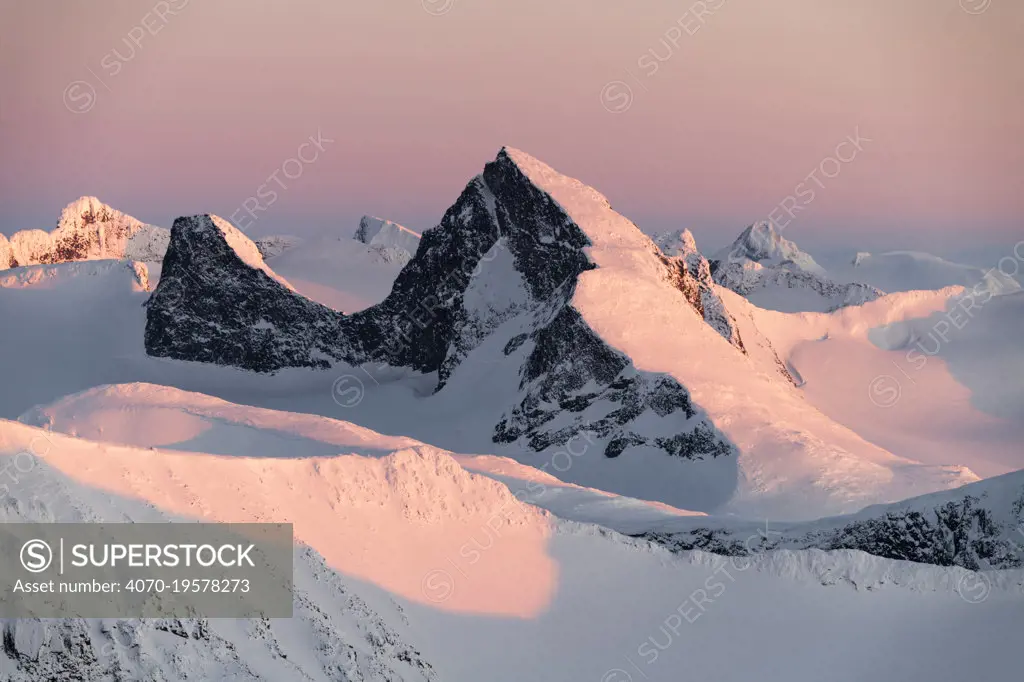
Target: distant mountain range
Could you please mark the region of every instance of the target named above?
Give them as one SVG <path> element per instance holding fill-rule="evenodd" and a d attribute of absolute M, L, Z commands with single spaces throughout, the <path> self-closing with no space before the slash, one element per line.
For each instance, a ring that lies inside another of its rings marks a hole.
<path fill-rule="evenodd" d="M 748 226 L 733 243 L 710 258 L 711 272 L 715 283 L 735 291 L 762 308 L 784 312 L 828 312 L 852 305 L 860 305 L 877 299 L 887 293 L 917 290 L 932 290 L 952 286 L 974 287 L 980 285 L 992 293 L 1003 294 L 1021 290 L 1020 286 L 1013 278 L 994 267 L 987 272 L 975 267 L 957 264 L 926 253 L 903 251 L 874 254 L 859 252 L 847 266 L 828 271 L 794 243 L 782 237 L 771 222 L 762 221 Z M 658 235 L 656 242 L 668 256 L 697 250 L 688 229 Z"/>
<path fill-rule="evenodd" d="M 919 679 L 990 679 L 1013 667 L 1013 650 L 1001 645 L 1017 624 L 1024 563 L 1024 481 L 1018 465 L 1024 395 L 1012 380 L 1020 366 L 1022 294 L 996 275 L 916 254 L 859 255 L 850 267 L 872 282 L 847 284 L 765 223 L 753 225 L 709 261 L 686 229 L 651 240 L 594 189 L 513 148 L 503 148 L 465 188 L 436 226 L 421 233 L 366 215 L 354 231 L 254 240 L 214 214 L 179 217 L 170 230 L 142 223 L 90 198 L 69 205 L 54 232 L 30 231 L 0 241 L 0 350 L 0 470 L 7 472 L 0 517 L 5 522 L 131 523 L 287 521 L 295 532 L 293 618 L 9 619 L 1 621 L 0 680 L 154 680 L 599 680 L 754 679 L 784 663 L 786 679 L 891 679 L 910 669 Z M 942 289 L 884 294 L 872 285 L 885 276 L 900 286 L 923 280 Z M 964 295 L 964 286 L 992 287 L 989 300 Z"/>

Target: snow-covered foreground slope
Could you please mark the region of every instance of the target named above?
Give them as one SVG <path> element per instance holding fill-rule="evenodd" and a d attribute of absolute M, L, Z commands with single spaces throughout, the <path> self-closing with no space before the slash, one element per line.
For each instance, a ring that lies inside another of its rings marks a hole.
<path fill-rule="evenodd" d="M 331 455 L 339 450 L 376 458 L 398 449 L 432 451 L 431 447 L 410 438 L 384 436 L 347 422 L 307 414 L 291 413 L 239 405 L 201 394 L 145 383 L 96 388 L 31 410 L 18 419 L 24 423 L 86 439 L 132 446 L 243 456 L 259 451 L 264 457 L 284 458 Z M 885 506 L 872 507 L 848 516 L 796 524 L 777 524 L 765 538 L 773 548 L 859 549 L 883 556 L 946 565 L 1002 568 L 1024 566 L 1024 471 Z M 712 517 L 563 483 L 554 477 L 505 457 L 449 454 L 461 467 L 504 483 L 522 501 L 539 506 L 566 520 L 594 523 L 631 535 L 645 534 L 663 541 L 670 535 L 669 546 L 723 551 L 760 549 L 741 544 L 757 525 L 726 517 Z"/>
<path fill-rule="evenodd" d="M 659 547 L 553 517 L 516 499 L 500 482 L 466 472 L 449 454 L 426 446 L 391 450 L 395 441 L 352 426 L 347 437 L 360 437 L 356 447 L 339 446 L 334 455 L 314 454 L 297 439 L 288 458 L 253 447 L 247 456 L 131 447 L 92 442 L 0 420 L 0 466 L 20 457 L 21 480 L 0 510 L 5 520 L 90 521 L 204 520 L 293 522 L 296 535 L 296 616 L 289 620 L 7 621 L 0 670 L 10 679 L 114 679 L 367 680 L 678 680 L 681 670 L 703 678 L 748 681 L 766 673 L 794 681 L 885 679 L 932 681 L 993 678 L 1013 665 L 1015 649 L 1005 643 L 1019 618 L 1024 577 L 1018 570 L 986 574 L 879 559 L 857 552 L 776 552 L 741 561 L 697 553 L 676 556 Z M 199 444 L 193 424 L 161 422 L 160 440 Z M 265 429 L 275 417 L 282 428 L 296 415 L 245 414 Z M 183 411 L 204 408 L 194 396 Z"/>
<path fill-rule="evenodd" d="M 970 289 L 981 283 L 993 293 L 1012 293 L 1020 290 L 1020 286 L 1013 277 L 1000 271 L 996 265 L 991 270 L 955 263 L 927 253 L 911 251 L 894 251 L 877 254 L 860 253 L 843 267 L 830 266 L 830 272 L 838 281 L 857 281 L 866 283 L 888 292 L 898 292 L 920 290 L 937 290 L 952 286 L 962 286 Z M 1009 274 L 1015 272 L 1009 262 L 1003 265 Z M 1024 249 L 1024 244 L 1017 249 Z"/>
<path fill-rule="evenodd" d="M 173 450 L 200 451 L 213 454 L 245 456 L 256 451 L 267 457 L 329 456 L 343 451 L 377 458 L 395 450 L 429 448 L 425 443 L 403 436 L 385 436 L 344 421 L 315 415 L 266 409 L 231 403 L 211 396 L 153 384 L 126 384 L 100 387 L 72 395 L 47 406 L 36 406 L 18 419 L 24 423 L 81 438 L 142 448 L 158 447 Z M 565 483 L 550 474 L 501 456 L 449 454 L 465 469 L 500 481 L 520 498 L 570 520 L 598 523 L 624 533 L 640 533 L 665 520 L 701 514 Z"/>
<path fill-rule="evenodd" d="M 786 315 L 759 309 L 727 291 L 722 296 L 743 327 L 752 323 L 768 337 L 802 383 L 800 390 L 805 399 L 833 419 L 887 450 L 927 463 L 958 462 L 987 477 L 1024 468 L 1024 389 L 1016 377 L 1024 376 L 1024 361 L 1019 340 L 1024 336 L 1024 294 L 994 296 L 980 283 L 975 294 L 956 287 L 934 292 L 907 292 L 892 294 L 863 306 L 846 308 L 831 314 Z"/>

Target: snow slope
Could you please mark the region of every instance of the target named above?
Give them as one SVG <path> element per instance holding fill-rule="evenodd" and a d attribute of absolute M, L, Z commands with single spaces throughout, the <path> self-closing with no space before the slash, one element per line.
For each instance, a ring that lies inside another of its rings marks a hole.
<path fill-rule="evenodd" d="M 713 517 L 571 485 L 505 457 L 447 454 L 463 468 L 503 482 L 520 501 L 541 507 L 568 521 L 595 523 L 620 532 L 650 537 L 671 547 L 746 554 L 768 545 L 774 548 L 858 549 L 881 556 L 974 569 L 1024 567 L 1024 471 L 888 505 L 871 507 L 851 515 L 796 524 L 773 524 L 751 548 L 742 544 L 759 526 L 729 517 Z M 19 418 L 20 422 L 81 438 L 138 447 L 203 452 L 244 457 L 256 451 L 269 458 L 327 456 L 339 451 L 377 458 L 396 450 L 434 451 L 429 446 L 409 438 L 384 436 L 347 422 L 317 416 L 242 406 L 207 396 L 149 384 L 132 384 L 96 388 L 32 410 Z M 963 536 L 964 542 L 952 542 L 955 536 Z"/>
<path fill-rule="evenodd" d="M 930 254 L 914 251 L 894 251 L 878 254 L 860 253 L 844 267 L 831 267 L 830 272 L 838 281 L 857 281 L 866 283 L 888 292 L 897 292 L 919 290 L 937 290 L 952 286 L 974 287 L 983 282 L 990 291 L 996 294 L 1012 293 L 1020 290 L 1020 286 L 1013 277 L 1000 271 L 997 267 L 987 271 L 971 266 L 955 263 Z M 1005 264 L 1006 269 L 1012 273 L 1010 266 Z"/>
<path fill-rule="evenodd" d="M 28 453 L 32 463 L 0 510 L 5 520 L 92 521 L 170 520 L 287 521 L 296 524 L 296 616 L 289 620 L 7 621 L 0 671 L 12 680 L 68 678 L 296 680 L 582 680 L 678 680 L 681 672 L 735 682 L 770 674 L 797 682 L 874 679 L 949 681 L 965 678 L 990 679 L 1013 666 L 1015 649 L 1006 643 L 1019 616 L 1024 576 L 1019 570 L 975 575 L 964 570 L 879 559 L 859 552 L 779 551 L 737 561 L 695 552 L 680 555 L 591 526 L 560 520 L 520 502 L 501 483 L 465 472 L 448 454 L 429 447 L 388 451 L 393 444 L 356 428 L 368 446 L 388 453 L 369 458 L 339 446 L 337 455 L 314 454 L 297 442 L 289 458 L 254 449 L 246 456 L 145 449 L 93 442 L 0 420 L 0 466 Z"/>
<path fill-rule="evenodd" d="M 337 311 L 349 313 L 365 309 L 380 302 L 389 294 L 394 281 L 404 264 L 401 259 L 384 260 L 375 249 L 352 239 L 330 235 L 320 235 L 304 238 L 279 254 L 268 256 L 275 271 L 282 275 L 302 294 Z"/>
<path fill-rule="evenodd" d="M 416 252 L 421 240 L 420 234 L 391 221 L 369 216 L 363 216 L 360 221 L 360 225 L 354 235 L 354 239 L 370 247 L 377 253 L 383 262 L 397 262 L 403 265 L 409 261 Z"/>
<path fill-rule="evenodd" d="M 1024 394 L 1020 382 L 1007 379 L 1024 375 L 1019 339 L 1024 335 L 1024 294 L 994 296 L 982 282 L 969 292 L 957 287 L 932 292 L 918 291 L 891 294 L 863 306 L 846 308 L 831 314 L 790 315 L 758 309 L 730 292 L 722 296 L 741 323 L 741 333 L 747 334 L 743 324 L 753 324 L 771 340 L 773 347 L 800 379 L 802 396 L 831 418 L 891 452 L 932 464 L 956 461 L 987 477 L 1024 468 L 1024 458 L 1020 445 L 1024 436 Z"/>
<path fill-rule="evenodd" d="M 142 448 L 159 448 L 242 456 L 256 451 L 267 457 L 327 456 L 343 451 L 375 458 L 395 450 L 429 448 L 425 443 L 406 437 L 385 436 L 354 424 L 320 416 L 239 405 L 199 393 L 142 383 L 98 387 L 66 397 L 48 406 L 36 406 L 20 417 L 18 421 L 75 437 Z M 507 458 L 490 455 L 464 455 L 449 453 L 464 469 L 501 481 L 519 498 L 570 520 L 597 523 L 625 533 L 643 532 L 663 520 L 700 514 L 562 482 L 550 474 Z"/>

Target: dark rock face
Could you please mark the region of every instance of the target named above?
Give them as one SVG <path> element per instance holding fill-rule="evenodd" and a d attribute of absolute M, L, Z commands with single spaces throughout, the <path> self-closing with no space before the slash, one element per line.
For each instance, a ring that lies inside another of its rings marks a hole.
<path fill-rule="evenodd" d="M 1005 529 L 995 522 L 990 511 L 979 504 L 979 498 L 967 495 L 960 500 L 936 507 L 928 514 L 919 511 L 889 512 L 880 517 L 852 523 L 819 539 L 822 549 L 857 549 L 883 557 L 947 566 L 959 566 L 973 570 L 985 568 L 1018 568 L 1024 565 L 1024 553 L 1019 553 L 1020 546 L 1003 536 Z"/>
<path fill-rule="evenodd" d="M 355 361 L 356 357 L 341 330 L 343 316 L 296 293 L 258 267 L 246 262 L 228 242 L 229 237 L 248 240 L 229 224 L 216 217 L 202 215 L 175 220 L 159 284 L 148 302 L 145 342 L 147 353 L 154 356 L 227 365 L 260 372 L 271 372 L 287 367 L 311 367 L 330 368 L 332 360 Z"/>
<path fill-rule="evenodd" d="M 985 495 L 962 494 L 955 499 L 933 504 L 927 502 L 928 495 L 911 507 L 879 508 L 875 514 L 866 509 L 867 518 L 840 519 L 828 527 L 819 527 L 819 522 L 793 525 L 779 529 L 760 530 L 695 527 L 682 532 L 652 532 L 640 536 L 664 545 L 675 551 L 701 550 L 731 556 L 748 556 L 752 553 L 777 549 L 815 549 L 829 550 L 854 549 L 885 558 L 944 566 L 958 566 L 972 570 L 1024 568 L 1024 486 L 1019 486 L 1019 496 L 1009 510 L 997 508 Z"/>
<path fill-rule="evenodd" d="M 669 274 L 669 279 L 705 321 L 735 347 L 742 352 L 747 352 L 737 326 L 735 318 L 729 313 L 720 297 L 714 290 L 708 261 L 698 254 L 699 260 L 694 258 L 685 259 L 681 257 L 661 257 Z"/>
<path fill-rule="evenodd" d="M 609 348 L 589 327 L 575 309 L 565 305 L 552 321 L 532 335 L 533 349 L 523 367 L 521 388 L 527 395 L 496 426 L 494 438 L 496 442 L 514 442 L 524 437 L 532 449 L 539 450 L 566 443 L 581 433 L 608 440 L 604 453 L 608 457 L 617 457 L 629 446 L 651 445 L 663 449 L 669 454 L 687 459 L 700 459 L 731 454 L 731 448 L 706 421 L 693 419 L 697 414 L 685 389 L 670 376 L 636 371 L 626 357 Z M 669 437 L 652 438 L 629 428 L 647 410 L 661 417 L 674 416 L 685 429 Z M 559 419 L 571 423 L 552 429 L 547 426 Z"/>
<path fill-rule="evenodd" d="M 504 149 L 466 189 L 436 227 L 424 233 L 414 258 L 400 272 L 388 297 L 378 305 L 347 317 L 308 300 L 275 279 L 265 265 L 240 257 L 232 245 L 248 240 L 221 219 L 201 216 L 176 220 L 160 283 L 149 304 L 145 347 L 151 355 L 229 365 L 268 373 L 287 367 L 329 367 L 334 360 L 352 364 L 373 362 L 438 374 L 438 391 L 474 350 L 504 323 L 517 318 L 520 329 L 502 342 L 508 362 L 521 361 L 519 399 L 495 426 L 495 442 L 523 441 L 536 450 L 563 443 L 584 431 L 609 440 L 605 454 L 618 457 L 628 446 L 649 445 L 686 459 L 723 456 L 733 450 L 691 404 L 688 392 L 671 377 L 636 371 L 629 358 L 607 346 L 570 304 L 580 274 L 594 267 L 583 249 L 591 244 L 586 234 L 551 197 L 531 182 Z M 631 425 L 647 411 L 663 418 L 666 432 L 656 436 L 638 433 Z M 481 296 L 475 288 L 482 279 L 509 293 L 499 304 Z M 676 277 L 682 287 L 692 279 L 683 265 Z M 506 269 L 492 276 L 487 270 L 501 262 Z"/>
<path fill-rule="evenodd" d="M 499 237 L 498 226 L 490 208 L 489 190 L 480 177 L 468 184 L 456 203 L 448 209 L 439 225 L 423 234 L 416 255 L 403 269 L 396 280 L 390 295 L 378 305 L 354 315 L 347 328 L 358 349 L 368 360 L 409 367 L 425 373 L 439 371 L 442 384 L 459 361 L 448 358 L 457 339 L 464 314 L 462 299 L 471 278 L 482 266 L 481 262 L 495 245 Z"/>
<path fill-rule="evenodd" d="M 670 280 L 711 327 L 738 349 L 746 353 L 735 319 L 725 306 L 719 295 L 715 292 L 710 263 L 697 248 L 693 235 L 688 229 L 660 236 L 654 241 L 662 254 L 661 258 L 669 272 Z"/>

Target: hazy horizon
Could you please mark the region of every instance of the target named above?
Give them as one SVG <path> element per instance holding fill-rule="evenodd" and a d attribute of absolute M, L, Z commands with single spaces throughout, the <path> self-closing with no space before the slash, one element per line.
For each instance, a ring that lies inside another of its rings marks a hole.
<path fill-rule="evenodd" d="M 784 234 L 811 252 L 916 248 L 944 255 L 997 252 L 1021 239 L 1024 112 L 1024 48 L 1013 38 L 1024 24 L 1024 7 L 996 0 L 889 3 L 873 0 L 846 7 L 794 0 L 767 7 L 749 0 L 709 0 L 689 5 L 658 0 L 641 10 L 615 2 L 526 0 L 513 6 L 462 0 L 430 0 L 351 5 L 309 0 L 278 7 L 172 0 L 160 3 L 109 3 L 102 13 L 78 2 L 0 5 L 0 69 L 6 88 L 0 111 L 2 233 L 52 228 L 64 204 L 88 194 L 146 222 L 167 226 L 179 215 L 212 212 L 230 218 L 313 135 L 329 140 L 305 162 L 248 225 L 251 235 L 335 230 L 350 235 L 362 214 L 376 214 L 422 231 L 434 225 L 470 179 L 505 145 L 514 146 L 595 187 L 648 234 L 689 227 L 706 250 L 720 248 L 754 220 L 767 218 L 819 168 L 814 199 L 789 216 Z M 856 135 L 865 142 L 837 154 L 838 145 Z M 50 37 L 43 57 L 33 36 Z"/>

